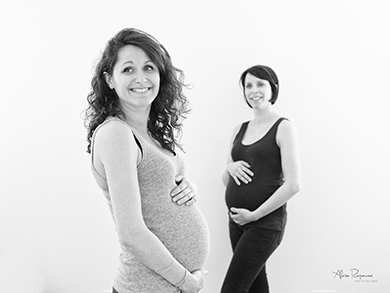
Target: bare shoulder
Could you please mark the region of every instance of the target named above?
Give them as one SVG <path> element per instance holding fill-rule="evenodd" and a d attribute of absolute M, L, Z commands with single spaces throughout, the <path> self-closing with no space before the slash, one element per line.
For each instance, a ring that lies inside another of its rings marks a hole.
<path fill-rule="evenodd" d="M 100 126 L 95 136 L 99 136 L 101 138 L 114 138 L 119 135 L 128 134 L 126 133 L 131 133 L 131 127 L 127 126 L 125 122 L 118 119 L 113 119 L 109 121 L 104 123 L 104 125 Z"/>
<path fill-rule="evenodd" d="M 280 123 L 278 129 L 278 130 L 283 131 L 295 131 L 295 127 L 293 123 L 289 120 L 287 119 L 283 119 Z"/>
<path fill-rule="evenodd" d="M 113 119 L 101 126 L 97 131 L 95 139 L 96 149 L 100 149 L 100 151 L 121 151 L 127 148 L 135 147 L 135 142 L 133 134 L 130 127 L 123 121 L 117 119 Z"/>
<path fill-rule="evenodd" d="M 290 120 L 284 119 L 279 125 L 277 132 L 277 139 L 279 145 L 285 141 L 288 142 L 295 141 L 297 140 L 297 136 L 296 129 L 294 125 Z"/>

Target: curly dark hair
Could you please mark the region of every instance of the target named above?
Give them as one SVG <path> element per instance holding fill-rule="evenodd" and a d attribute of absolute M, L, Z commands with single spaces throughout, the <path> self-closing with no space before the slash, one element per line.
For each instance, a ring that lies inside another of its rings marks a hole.
<path fill-rule="evenodd" d="M 91 81 L 91 90 L 87 97 L 89 106 L 84 112 L 84 124 L 87 129 L 87 152 L 91 154 L 91 142 L 94 131 L 109 115 L 120 119 L 125 120 L 125 114 L 122 109 L 116 92 L 109 87 L 105 78 L 106 73 L 113 74 L 113 68 L 117 61 L 118 53 L 123 46 L 132 45 L 138 47 L 144 51 L 154 64 L 158 67 L 160 78 L 160 88 L 157 96 L 152 103 L 147 126 L 151 136 L 159 142 L 163 148 L 175 154 L 175 147 L 182 148 L 176 137 L 182 130 L 182 120 L 184 120 L 189 112 L 188 106 L 189 102 L 183 92 L 183 88 L 188 86 L 184 84 L 184 72 L 173 66 L 170 55 L 162 44 L 149 34 L 138 29 L 130 28 L 124 28 L 108 41 L 100 59 L 95 68 L 93 77 Z"/>
<path fill-rule="evenodd" d="M 277 76 L 273 69 L 267 66 L 263 65 L 256 65 L 249 68 L 242 73 L 239 80 L 241 86 L 243 91 L 245 100 L 248 105 L 252 108 L 252 107 L 249 103 L 245 95 L 245 79 L 248 73 L 258 78 L 266 80 L 269 82 L 272 90 L 272 96 L 270 100 L 271 104 L 275 103 L 278 97 L 279 89 L 279 81 Z"/>

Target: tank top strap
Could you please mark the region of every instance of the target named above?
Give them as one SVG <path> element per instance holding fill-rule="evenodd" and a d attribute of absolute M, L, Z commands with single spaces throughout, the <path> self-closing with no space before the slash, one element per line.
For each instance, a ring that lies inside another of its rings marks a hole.
<path fill-rule="evenodd" d="M 280 117 L 273 125 L 269 131 L 269 134 L 273 136 L 274 137 L 276 137 L 276 135 L 278 127 L 282 121 L 286 120 L 288 121 L 290 120 L 284 117 Z"/>
<path fill-rule="evenodd" d="M 234 144 L 237 141 L 241 141 L 246 130 L 248 126 L 249 122 L 250 121 L 247 121 L 243 123 L 242 124 L 239 131 L 238 132 L 235 137 L 233 141 Z"/>
<path fill-rule="evenodd" d="M 243 137 L 248 126 L 250 121 L 245 121 L 247 122 L 243 122 L 240 128 L 240 129 L 236 135 L 233 142 L 234 143 L 237 141 L 242 141 Z M 280 117 L 271 127 L 265 136 L 271 135 L 275 137 L 279 124 L 284 120 L 285 120 L 289 121 L 290 120 L 284 117 Z"/>
<path fill-rule="evenodd" d="M 285 120 L 289 121 L 290 120 L 284 117 L 280 117 L 274 124 L 274 127 L 277 128 L 282 121 Z"/>

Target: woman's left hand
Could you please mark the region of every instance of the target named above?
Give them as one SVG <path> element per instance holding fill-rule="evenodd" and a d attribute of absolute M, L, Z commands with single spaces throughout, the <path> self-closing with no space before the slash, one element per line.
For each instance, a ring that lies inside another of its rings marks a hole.
<path fill-rule="evenodd" d="M 255 217 L 254 213 L 246 209 L 240 208 L 236 208 L 232 207 L 230 210 L 229 214 L 231 218 L 236 224 L 240 225 L 244 225 L 246 224 L 257 220 Z"/>
<path fill-rule="evenodd" d="M 184 204 L 188 206 L 193 204 L 196 202 L 196 198 L 197 190 L 196 186 L 193 182 L 189 181 L 184 177 L 178 177 L 180 178 L 176 178 L 176 181 L 177 185 L 171 192 L 172 201 L 179 205 L 183 205 Z"/>

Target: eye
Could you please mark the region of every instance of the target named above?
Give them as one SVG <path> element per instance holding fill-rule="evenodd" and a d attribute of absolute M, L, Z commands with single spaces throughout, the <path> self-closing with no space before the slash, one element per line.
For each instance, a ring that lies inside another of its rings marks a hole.
<path fill-rule="evenodd" d="M 126 67 L 123 69 L 123 73 L 131 73 L 135 70 L 131 67 Z"/>
<path fill-rule="evenodd" d="M 252 84 L 248 84 L 250 83 L 246 84 L 246 89 L 248 89 L 252 88 Z"/>
<path fill-rule="evenodd" d="M 147 72 L 151 72 L 155 71 L 155 67 L 152 65 L 146 65 L 144 68 L 145 71 Z"/>

